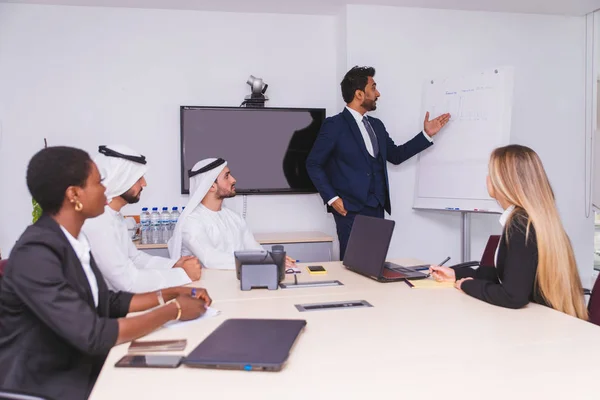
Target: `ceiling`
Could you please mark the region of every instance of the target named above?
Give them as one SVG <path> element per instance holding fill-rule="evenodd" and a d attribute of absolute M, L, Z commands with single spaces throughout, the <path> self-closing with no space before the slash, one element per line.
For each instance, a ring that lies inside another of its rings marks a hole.
<path fill-rule="evenodd" d="M 346 4 L 354 4 L 429 8 L 501 12 L 530 13 L 581 16 L 594 11 L 600 9 L 600 0 L 0 0 L 0 3 L 8 3 L 60 5 L 114 7 L 195 10 L 242 12 L 277 13 L 318 14 L 334 14 Z"/>

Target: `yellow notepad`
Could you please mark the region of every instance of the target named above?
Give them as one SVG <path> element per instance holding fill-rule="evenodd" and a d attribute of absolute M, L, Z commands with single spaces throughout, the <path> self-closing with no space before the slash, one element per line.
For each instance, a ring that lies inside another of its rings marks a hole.
<path fill-rule="evenodd" d="M 409 286 L 413 288 L 454 288 L 454 282 L 438 282 L 433 279 L 425 279 L 406 281 Z"/>

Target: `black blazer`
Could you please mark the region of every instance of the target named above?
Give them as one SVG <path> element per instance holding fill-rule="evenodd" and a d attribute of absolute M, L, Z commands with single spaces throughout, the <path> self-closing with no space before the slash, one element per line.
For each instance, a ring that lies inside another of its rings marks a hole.
<path fill-rule="evenodd" d="M 91 290 L 81 263 L 60 227 L 51 217 L 43 215 L 37 223 L 27 228 L 12 250 L 0 287 L 0 387 L 25 391 L 48 396 L 57 400 L 84 399 L 88 397 L 110 349 L 115 345 L 118 334 L 118 318 L 126 315 L 133 295 L 128 293 L 114 293 L 108 290 L 103 278 L 92 258 L 91 265 L 98 284 L 98 308 L 94 306 Z"/>
<path fill-rule="evenodd" d="M 465 268 L 456 271 L 456 280 L 467 277 L 473 277 L 473 280 L 464 281 L 461 286 L 462 290 L 469 295 L 494 305 L 514 309 L 523 307 L 531 301 L 544 305 L 548 305 L 541 295 L 536 282 L 536 276 L 538 260 L 538 255 L 536 233 L 532 224 L 529 228 L 529 235 L 526 240 L 526 229 L 528 217 L 524 210 L 515 210 L 511 220 L 504 229 L 498 249 L 497 267 L 483 266 L 476 270 Z"/>
<path fill-rule="evenodd" d="M 325 120 L 309 155 L 306 164 L 307 171 L 314 185 L 317 189 L 325 203 L 337 196 L 342 197 L 346 210 L 357 212 L 363 208 L 367 201 L 371 179 L 371 164 L 366 146 L 355 119 L 346 108 L 342 112 Z M 368 117 L 377 138 L 382 158 L 396 165 L 405 161 L 432 145 L 421 132 L 405 144 L 397 146 L 390 137 L 383 123 L 378 118 Z M 387 166 L 384 162 L 384 168 L 386 187 L 386 199 L 385 210 L 391 215 Z"/>

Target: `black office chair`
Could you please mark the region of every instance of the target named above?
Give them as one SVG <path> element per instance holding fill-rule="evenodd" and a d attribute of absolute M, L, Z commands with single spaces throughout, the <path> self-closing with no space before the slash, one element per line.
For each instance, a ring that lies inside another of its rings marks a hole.
<path fill-rule="evenodd" d="M 489 266 L 495 266 L 495 253 L 497 248 L 500 241 L 501 235 L 490 235 L 487 243 L 481 258 L 479 261 L 471 261 L 458 264 L 449 267 L 455 270 L 468 267 Z"/>
<path fill-rule="evenodd" d="M 19 392 L 1 389 L 0 390 L 0 400 L 54 400 L 48 397 L 43 397 L 38 395 L 28 394 L 23 392 Z"/>

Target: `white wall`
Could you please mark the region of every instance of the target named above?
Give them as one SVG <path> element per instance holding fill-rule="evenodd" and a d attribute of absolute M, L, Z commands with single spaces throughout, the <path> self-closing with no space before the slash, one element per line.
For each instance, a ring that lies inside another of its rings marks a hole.
<path fill-rule="evenodd" d="M 591 196 L 592 204 L 596 210 L 600 210 L 600 108 L 600 70 L 600 11 L 597 11 L 587 17 L 589 25 L 588 30 L 592 30 L 592 35 L 593 39 L 586 44 L 591 48 L 591 53 L 588 58 L 588 74 L 587 79 L 593 83 L 588 88 L 591 101 L 587 104 L 589 112 L 587 120 L 590 135 L 592 136 L 592 140 L 590 144 L 592 168 L 592 173 L 589 179 L 592 181 Z"/>
<path fill-rule="evenodd" d="M 30 157 L 43 146 L 43 137 L 47 137 L 50 145 L 69 145 L 83 148 L 94 154 L 99 144 L 124 143 L 145 154 L 149 160 L 148 185 L 138 206 L 128 206 L 124 213 L 137 213 L 142 205 L 161 206 L 185 205 L 188 197 L 180 195 L 179 105 L 212 105 L 237 106 L 249 92 L 246 80 L 250 74 L 264 78 L 268 85 L 269 106 L 310 107 L 325 107 L 330 114 L 337 110 L 335 16 L 215 13 L 207 12 L 0 4 L 0 189 L 0 246 L 5 256 L 31 219 L 30 197 L 25 184 L 25 168 Z M 248 196 L 248 222 L 253 231 L 314 230 L 335 234 L 333 219 L 326 212 L 319 195 Z M 229 203 L 232 208 L 241 210 L 241 195 Z"/>
<path fill-rule="evenodd" d="M 584 18 L 363 6 L 348 6 L 336 16 L 216 13 L 205 12 L 0 4 L 0 207 L 0 247 L 5 255 L 30 219 L 30 200 L 24 181 L 25 164 L 47 136 L 50 144 L 69 144 L 94 152 L 98 144 L 122 142 L 140 150 L 150 159 L 149 183 L 140 205 L 183 205 L 187 199 L 179 194 L 179 105 L 238 105 L 249 90 L 244 81 L 250 73 L 264 78 L 269 84 L 270 106 L 326 107 L 330 116 L 341 109 L 339 83 L 346 69 L 355 64 L 373 64 L 382 95 L 377 112 L 398 144 L 421 130 L 421 84 L 424 78 L 462 73 L 496 65 L 514 65 L 516 74 L 513 116 L 513 141 L 531 146 L 541 155 L 553 184 L 564 223 L 574 245 L 582 275 L 588 276 L 592 267 L 593 225 L 584 211 Z M 440 212 L 412 211 L 415 159 L 396 167 L 390 165 L 393 215 L 397 225 L 390 256 L 416 256 L 437 263 L 449 254 L 456 263 L 460 257 L 460 217 Z M 249 196 L 248 221 L 254 231 L 291 230 L 322 230 L 335 236 L 335 227 L 317 195 L 303 196 Z M 472 218 L 473 259 L 479 255 L 489 234 L 500 232 L 496 216 L 479 215 Z M 229 204 L 239 211 L 240 197 Z M 138 205 L 124 212 L 138 212 Z"/>
<path fill-rule="evenodd" d="M 347 12 L 347 66 L 370 64 L 377 68 L 376 80 L 381 94 L 377 114 L 386 124 L 388 130 L 397 143 L 408 140 L 422 128 L 421 103 L 421 84 L 426 78 L 454 75 L 500 65 L 515 66 L 515 77 L 511 142 L 530 146 L 540 154 L 554 188 L 565 227 L 572 240 L 580 270 L 584 278 L 591 275 L 593 263 L 593 222 L 585 216 L 584 196 L 584 111 L 585 17 L 571 17 L 361 6 L 349 6 Z M 390 254 L 394 256 L 409 254 L 425 260 L 440 261 L 448 255 L 458 262 L 460 256 L 460 216 L 442 212 L 413 211 L 412 205 L 416 158 L 399 166 L 389 166 L 393 214 L 397 224 Z M 501 232 L 496 215 L 476 215 L 472 224 L 472 256 L 476 259 L 481 253 L 488 235 Z"/>

